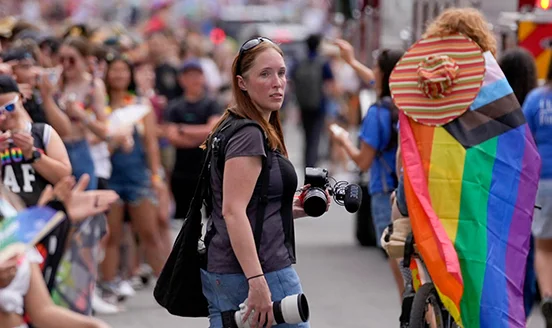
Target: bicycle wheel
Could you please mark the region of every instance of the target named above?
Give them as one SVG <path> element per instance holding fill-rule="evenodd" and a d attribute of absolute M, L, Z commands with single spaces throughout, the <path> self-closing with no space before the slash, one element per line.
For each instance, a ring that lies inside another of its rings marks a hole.
<path fill-rule="evenodd" d="M 410 328 L 426 328 L 431 327 L 427 317 L 428 310 L 430 304 L 433 311 L 436 325 L 437 328 L 448 328 L 449 325 L 446 320 L 447 314 L 443 313 L 441 303 L 438 295 L 433 283 L 426 283 L 419 288 L 414 297 L 410 317 Z"/>

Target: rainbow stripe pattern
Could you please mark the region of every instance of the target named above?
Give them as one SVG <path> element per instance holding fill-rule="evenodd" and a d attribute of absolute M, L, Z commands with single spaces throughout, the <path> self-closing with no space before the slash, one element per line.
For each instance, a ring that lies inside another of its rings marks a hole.
<path fill-rule="evenodd" d="M 472 40 L 461 34 L 454 34 L 445 37 L 437 36 L 419 40 L 401 59 L 394 69 L 389 82 L 395 104 L 411 118 L 420 123 L 433 126 L 440 126 L 449 122 L 465 112 L 467 108 L 474 100 L 481 85 L 485 72 L 485 62 L 479 46 Z M 430 105 L 428 105 L 428 93 L 433 94 Z M 425 83 L 433 84 L 433 88 L 429 88 Z M 446 97 L 437 97 L 437 94 L 446 95 Z"/>
<path fill-rule="evenodd" d="M 405 174 L 405 191 L 417 247 L 445 306 L 458 323 L 467 328 L 526 327 L 523 300 L 523 288 L 526 258 L 528 251 L 531 225 L 540 171 L 541 160 L 519 104 L 494 57 L 488 51 L 485 56 L 485 75 L 482 87 L 468 111 L 451 122 L 440 127 L 422 125 L 400 112 L 400 141 Z"/>

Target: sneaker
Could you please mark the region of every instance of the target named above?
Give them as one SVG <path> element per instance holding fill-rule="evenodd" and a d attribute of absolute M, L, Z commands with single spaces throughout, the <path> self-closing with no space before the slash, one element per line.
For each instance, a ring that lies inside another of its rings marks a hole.
<path fill-rule="evenodd" d="M 102 298 L 106 301 L 113 304 L 117 304 L 119 302 L 123 302 L 126 298 L 126 296 L 121 294 L 120 293 L 118 286 L 119 286 L 118 282 L 100 282 L 102 283 L 98 283 L 98 288 L 100 288 Z"/>
<path fill-rule="evenodd" d="M 141 277 L 139 276 L 134 276 L 129 279 L 130 284 L 135 291 L 138 291 L 144 289 L 146 286 L 143 282 Z"/>
<path fill-rule="evenodd" d="M 117 306 L 106 301 L 99 295 L 97 291 L 95 291 L 92 296 L 91 304 L 94 314 L 107 315 L 112 314 L 116 314 L 120 312 L 120 310 Z"/>
<path fill-rule="evenodd" d="M 136 293 L 134 289 L 131 285 L 129 281 L 124 280 L 120 280 L 122 281 L 118 282 L 117 290 L 119 294 L 125 297 L 131 297 L 135 296 Z"/>
<path fill-rule="evenodd" d="M 143 285 L 148 286 L 150 281 L 151 276 L 152 278 L 152 273 L 153 271 L 149 265 L 145 264 L 141 264 L 139 269 L 138 271 L 138 275 L 142 280 Z"/>

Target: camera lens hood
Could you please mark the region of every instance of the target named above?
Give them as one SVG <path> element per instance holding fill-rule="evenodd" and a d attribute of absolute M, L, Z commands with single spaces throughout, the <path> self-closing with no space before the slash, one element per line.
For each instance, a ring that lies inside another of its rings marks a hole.
<path fill-rule="evenodd" d="M 280 301 L 274 302 L 273 305 L 273 312 L 276 323 L 280 324 L 285 323 L 292 324 L 296 324 L 308 321 L 310 315 L 309 310 L 308 302 L 306 296 L 303 294 L 297 294 L 286 297 Z"/>
<path fill-rule="evenodd" d="M 318 217 L 322 215 L 326 212 L 328 200 L 327 197 L 326 192 L 320 188 L 312 188 L 307 191 L 302 204 L 306 214 L 312 217 Z"/>

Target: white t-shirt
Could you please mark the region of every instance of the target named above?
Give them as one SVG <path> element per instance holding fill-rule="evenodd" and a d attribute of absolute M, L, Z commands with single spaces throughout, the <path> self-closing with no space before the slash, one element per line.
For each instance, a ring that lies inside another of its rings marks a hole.
<path fill-rule="evenodd" d="M 18 267 L 16 275 L 10 284 L 6 288 L 0 289 L 0 309 L 5 312 L 10 313 L 16 313 L 23 316 L 24 310 L 24 298 L 29 289 L 31 277 L 31 263 L 40 263 L 44 260 L 36 249 L 32 248 L 25 255 L 21 260 L 19 267 Z"/>
<path fill-rule="evenodd" d="M 90 150 L 92 158 L 94 162 L 95 170 L 95 174 L 98 178 L 109 179 L 112 172 L 112 168 L 109 150 L 106 142 L 102 142 L 90 146 Z"/>

